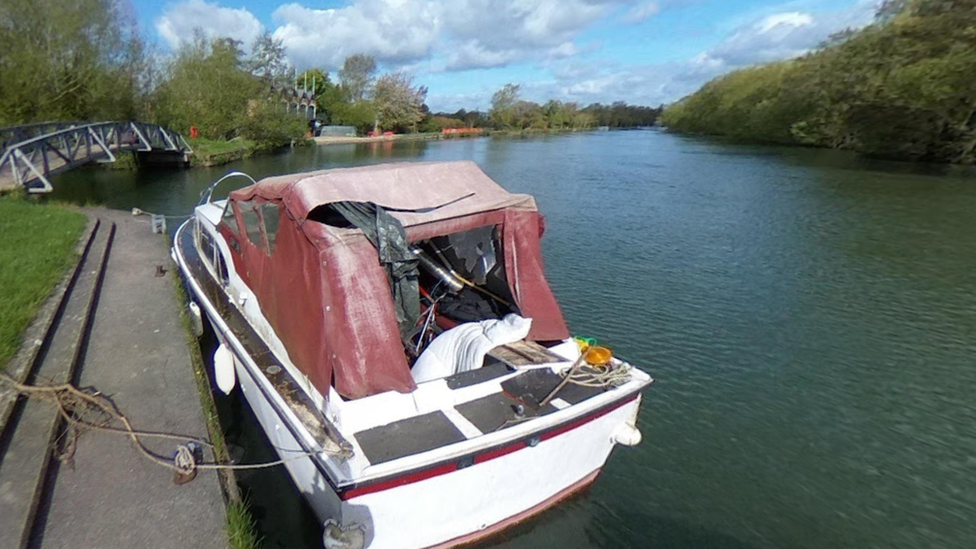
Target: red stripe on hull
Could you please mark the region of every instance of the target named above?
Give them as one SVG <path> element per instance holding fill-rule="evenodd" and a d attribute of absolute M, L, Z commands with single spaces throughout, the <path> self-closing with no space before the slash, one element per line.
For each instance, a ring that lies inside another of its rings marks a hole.
<path fill-rule="evenodd" d="M 427 549 L 445 549 L 475 543 L 527 520 L 551 507 L 556 505 L 563 500 L 584 489 L 595 481 L 602 469 L 598 469 L 582 479 L 539 504 L 530 508 L 525 511 L 486 528 L 480 531 L 455 538 L 447 542 L 430 547 Z"/>

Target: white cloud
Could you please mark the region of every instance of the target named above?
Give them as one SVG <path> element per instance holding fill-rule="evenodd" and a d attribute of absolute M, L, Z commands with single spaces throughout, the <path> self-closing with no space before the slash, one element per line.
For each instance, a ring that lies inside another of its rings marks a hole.
<path fill-rule="evenodd" d="M 798 12 L 788 12 L 784 13 L 780 13 L 768 16 L 758 22 L 754 27 L 762 33 L 769 33 L 779 28 L 788 29 L 809 26 L 814 23 L 814 19 L 810 14 Z"/>
<path fill-rule="evenodd" d="M 484 89 L 480 91 L 469 93 L 447 94 L 441 94 L 433 90 L 428 94 L 427 103 L 433 112 L 443 112 L 452 113 L 462 109 L 469 111 L 480 110 L 487 110 L 490 106 L 490 99 L 495 90 L 488 90 Z"/>
<path fill-rule="evenodd" d="M 609 13 L 621 7 L 629 8 L 628 17 L 635 21 L 650 18 L 662 2 L 679 2 L 688 0 L 352 0 L 341 8 L 317 9 L 298 3 L 280 5 L 271 15 L 276 27 L 272 34 L 284 42 L 290 61 L 298 67 L 319 66 L 335 70 L 350 53 L 367 53 L 388 66 L 402 66 L 432 59 L 436 70 L 457 71 L 504 66 L 519 62 L 552 60 L 576 55 L 582 50 L 576 43 L 579 35 Z M 250 43 L 264 28 L 248 9 L 225 8 L 205 0 L 185 0 L 169 7 L 156 23 L 156 28 L 166 43 L 175 48 L 182 41 L 192 38 L 194 28 L 201 27 L 208 36 L 228 36 Z"/>
<path fill-rule="evenodd" d="M 511 62 L 519 56 L 520 52 L 514 49 L 500 50 L 488 50 L 476 40 L 471 40 L 465 42 L 448 54 L 448 58 L 445 66 L 445 70 L 454 70 L 488 68 L 503 66 Z"/>
<path fill-rule="evenodd" d="M 578 0 L 456 0 L 443 3 L 447 31 L 453 36 L 467 40 L 474 40 L 487 49 L 501 49 L 556 46 L 571 39 L 580 31 L 596 21 L 605 11 L 607 4 Z"/>
<path fill-rule="evenodd" d="M 833 34 L 847 28 L 859 28 L 872 21 L 877 0 L 862 0 L 850 8 L 839 12 L 813 14 L 796 11 L 773 13 L 738 28 L 719 44 L 704 54 L 711 59 L 719 61 L 730 67 L 738 67 L 796 57 L 811 51 Z"/>
<path fill-rule="evenodd" d="M 182 42 L 192 40 L 196 29 L 200 29 L 207 37 L 229 37 L 241 41 L 247 48 L 264 31 L 264 27 L 252 13 L 242 7 L 238 9 L 223 7 L 216 3 L 210 3 L 203 0 L 184 0 L 186 1 L 168 5 L 161 16 L 156 19 L 155 24 L 158 33 L 171 48 L 176 49 Z"/>
<path fill-rule="evenodd" d="M 651 65 L 620 67 L 593 67 L 588 73 L 588 77 L 559 78 L 535 89 L 529 88 L 534 100 L 552 97 L 563 101 L 574 101 L 583 105 L 595 102 L 610 102 L 619 100 L 634 104 L 655 105 L 666 103 L 694 91 L 704 82 L 726 70 L 713 62 L 702 59 L 695 59 L 688 62 L 676 62 Z"/>
<path fill-rule="evenodd" d="M 824 28 L 830 26 L 830 22 L 818 21 L 810 14 L 798 12 L 788 12 L 771 15 L 737 30 L 717 46 L 709 51 L 706 55 L 732 66 L 740 66 L 794 57 L 804 54 L 826 38 L 829 32 Z"/>
<path fill-rule="evenodd" d="M 414 62 L 430 56 L 437 41 L 441 26 L 438 6 L 431 1 L 385 0 L 358 0 L 347 6 L 335 9 L 312 9 L 296 3 L 283 5 L 274 12 L 273 19 L 279 25 L 274 32 L 274 37 L 282 40 L 292 63 L 299 67 L 320 66 L 333 69 L 339 67 L 347 56 L 357 53 L 372 55 L 380 62 L 399 64 Z"/>
<path fill-rule="evenodd" d="M 279 26 L 273 34 L 283 40 L 292 62 L 298 66 L 318 65 L 336 69 L 345 57 L 353 53 L 366 53 L 374 56 L 378 61 L 397 65 L 414 62 L 440 53 L 439 69 L 453 71 L 497 67 L 528 60 L 552 59 L 574 55 L 579 51 L 573 42 L 581 32 L 596 22 L 616 2 L 631 2 L 626 0 L 353 0 L 348 6 L 334 9 L 312 9 L 296 3 L 283 5 L 274 12 L 273 18 Z"/>
<path fill-rule="evenodd" d="M 661 5 L 656 1 L 646 1 L 637 4 L 630 8 L 623 16 L 622 21 L 628 24 L 640 24 L 661 11 Z"/>
<path fill-rule="evenodd" d="M 580 53 L 581 49 L 570 41 L 564 42 L 552 47 L 544 47 L 537 49 L 520 48 L 500 49 L 489 49 L 476 40 L 471 40 L 461 44 L 447 55 L 447 60 L 443 68 L 447 71 L 455 71 L 501 67 L 517 61 L 540 60 L 555 60 L 572 57 Z"/>
<path fill-rule="evenodd" d="M 612 2 L 596 0 L 448 0 L 443 4 L 444 30 L 450 39 L 459 41 L 463 46 L 450 54 L 445 69 L 450 70 L 461 70 L 502 66 L 518 61 L 537 59 L 548 59 L 574 55 L 578 51 L 573 42 L 581 32 L 593 24 L 610 9 Z"/>

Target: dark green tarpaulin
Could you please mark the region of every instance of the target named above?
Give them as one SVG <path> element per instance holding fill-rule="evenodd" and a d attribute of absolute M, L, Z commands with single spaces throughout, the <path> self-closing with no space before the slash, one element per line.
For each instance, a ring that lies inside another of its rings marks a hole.
<path fill-rule="evenodd" d="M 356 202 L 347 201 L 330 203 L 329 207 L 348 221 L 352 225 L 361 230 L 377 250 L 380 262 L 384 267 L 388 275 L 401 337 L 405 337 L 416 325 L 420 315 L 420 309 L 418 283 L 418 261 L 416 255 L 410 251 L 405 230 L 400 222 L 386 211 L 382 206 L 369 202 Z"/>

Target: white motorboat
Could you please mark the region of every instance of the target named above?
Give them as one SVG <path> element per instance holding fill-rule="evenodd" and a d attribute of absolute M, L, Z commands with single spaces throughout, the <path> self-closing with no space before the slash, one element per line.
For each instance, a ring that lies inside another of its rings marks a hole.
<path fill-rule="evenodd" d="M 532 197 L 506 192 L 471 162 L 390 164 L 271 177 L 231 192 L 226 200 L 211 200 L 214 186 L 239 172 L 218 180 L 175 236 L 173 254 L 190 291 L 191 305 L 208 319 L 220 342 L 214 360 L 214 376 L 221 391 L 241 390 L 293 480 L 322 520 L 326 547 L 413 548 L 447 547 L 481 539 L 543 510 L 594 481 L 616 444 L 635 445 L 641 437 L 636 425 L 642 390 L 653 380 L 646 373 L 600 348 L 572 338 L 543 272 L 540 244 L 544 224 Z"/>

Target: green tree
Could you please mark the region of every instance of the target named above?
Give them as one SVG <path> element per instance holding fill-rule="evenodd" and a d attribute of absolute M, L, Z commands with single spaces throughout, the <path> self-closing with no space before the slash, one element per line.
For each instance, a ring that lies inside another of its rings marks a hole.
<path fill-rule="evenodd" d="M 322 92 L 329 87 L 333 85 L 330 79 L 328 71 L 318 68 L 311 68 L 299 73 L 295 79 L 294 85 L 296 89 L 304 89 L 307 83 L 308 90 L 318 94 Z"/>
<path fill-rule="evenodd" d="M 538 130 L 546 129 L 546 123 L 542 108 L 536 103 L 522 100 L 515 103 L 512 108 L 515 128 L 523 130 L 529 129 Z"/>
<path fill-rule="evenodd" d="M 511 83 L 508 83 L 493 94 L 491 102 L 491 108 L 489 112 L 489 118 L 496 127 L 504 129 L 509 129 L 514 127 L 516 120 L 516 115 L 515 108 L 520 99 L 520 85 Z"/>
<path fill-rule="evenodd" d="M 195 125 L 203 136 L 209 138 L 229 138 L 234 136 L 248 112 L 249 101 L 261 97 L 263 87 L 257 79 L 243 69 L 243 54 L 237 41 L 225 39 L 208 40 L 199 32 L 194 40 L 181 46 L 169 67 L 168 77 L 156 92 L 157 120 L 179 131 L 186 132 Z"/>
<path fill-rule="evenodd" d="M 146 65 L 144 49 L 134 21 L 112 0 L 76 0 L 68 3 L 55 0 L 4 0 L 0 5 L 0 124 L 7 125 L 46 120 L 107 120 L 137 118 L 140 113 L 140 76 Z"/>
<path fill-rule="evenodd" d="M 424 118 L 423 106 L 427 93 L 427 87 L 413 87 L 412 79 L 401 72 L 382 75 L 376 82 L 373 95 L 373 101 L 378 117 L 379 126 L 385 130 L 412 128 Z"/>
<path fill-rule="evenodd" d="M 339 72 L 339 78 L 342 84 L 347 90 L 352 101 L 361 101 L 370 96 L 375 78 L 377 67 L 373 57 L 362 54 L 355 54 L 346 58 L 343 65 Z"/>
<path fill-rule="evenodd" d="M 343 101 L 331 104 L 329 114 L 331 123 L 335 124 L 352 126 L 356 127 L 358 133 L 363 134 L 373 129 L 377 116 L 377 112 L 371 101 L 364 101 L 350 102 Z"/>
<path fill-rule="evenodd" d="M 249 102 L 247 115 L 242 118 L 239 130 L 241 136 L 252 142 L 254 147 L 260 149 L 272 149 L 287 144 L 292 140 L 303 135 L 307 129 L 307 120 L 287 111 L 276 101 L 270 98 L 254 100 Z"/>
<path fill-rule="evenodd" d="M 294 70 L 287 62 L 283 40 L 274 38 L 270 32 L 266 31 L 255 40 L 252 46 L 250 57 L 247 62 L 248 69 L 255 75 L 266 81 L 269 85 L 279 88 L 289 87 L 294 80 Z"/>
<path fill-rule="evenodd" d="M 465 124 L 464 121 L 457 118 L 438 115 L 434 115 L 424 119 L 420 124 L 419 131 L 422 132 L 440 132 L 444 129 L 449 129 L 464 128 Z"/>

